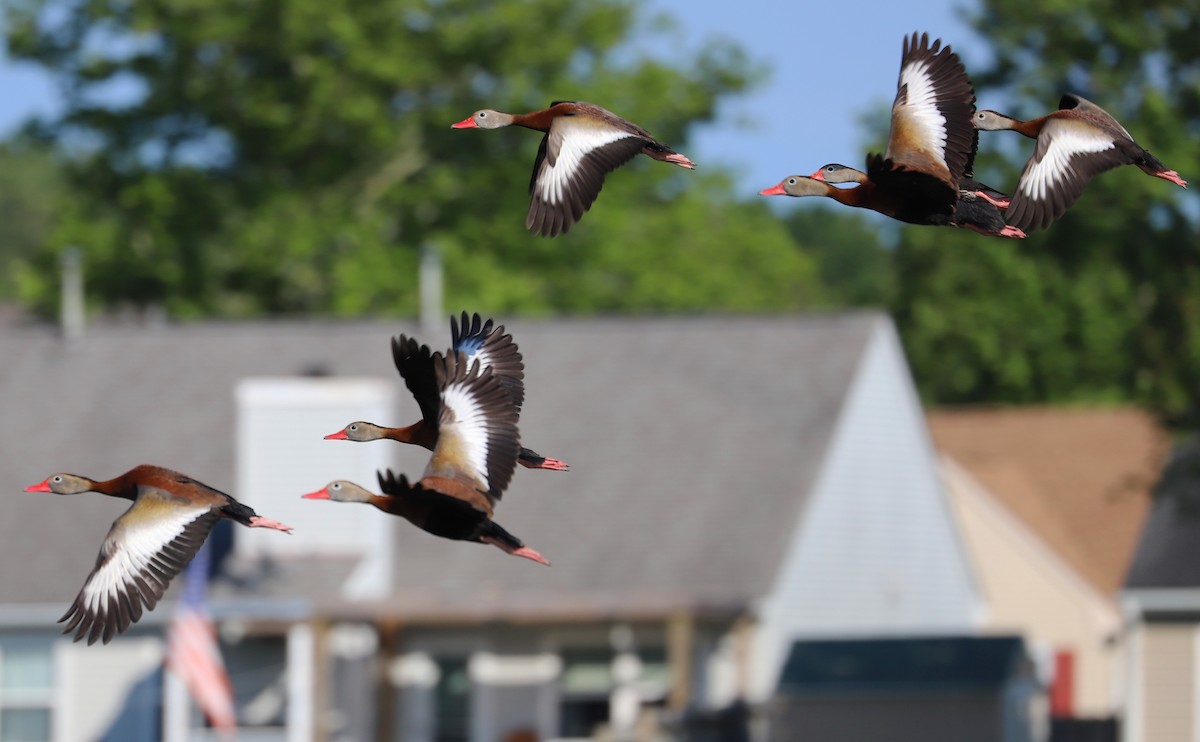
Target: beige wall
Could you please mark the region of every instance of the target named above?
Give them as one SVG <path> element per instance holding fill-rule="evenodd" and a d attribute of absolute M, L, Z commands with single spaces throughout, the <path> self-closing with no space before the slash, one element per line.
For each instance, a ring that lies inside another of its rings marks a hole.
<path fill-rule="evenodd" d="M 1139 623 L 1133 628 L 1131 650 L 1135 652 L 1134 661 L 1136 687 L 1133 694 L 1138 703 L 1128 716 L 1125 739 L 1135 742 L 1193 742 L 1198 738 L 1195 705 L 1196 691 L 1196 654 L 1198 627 L 1195 623 Z"/>
<path fill-rule="evenodd" d="M 1121 671 L 1120 614 L 1115 600 L 1105 598 L 952 460 L 942 456 L 942 470 L 947 492 L 973 567 L 984 603 L 981 607 L 981 629 L 988 633 L 1021 634 L 1037 660 L 1051 664 L 1056 650 L 1071 650 L 1075 657 L 1074 712 L 1081 716 L 1107 716 L 1116 712 Z"/>

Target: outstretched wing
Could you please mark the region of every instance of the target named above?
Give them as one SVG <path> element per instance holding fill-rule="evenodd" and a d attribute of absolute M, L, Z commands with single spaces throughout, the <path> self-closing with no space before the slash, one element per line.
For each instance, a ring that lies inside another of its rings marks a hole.
<path fill-rule="evenodd" d="M 975 107 L 975 97 L 972 85 L 958 56 L 938 40 L 930 44 L 928 34 L 915 34 L 905 39 L 897 92 L 893 105 L 889 141 L 885 157 L 900 165 L 933 172 L 954 186 L 959 178 L 971 168 L 978 135 L 971 122 Z"/>
<path fill-rule="evenodd" d="M 597 197 L 608 173 L 626 163 L 641 152 L 647 140 L 631 132 L 610 126 L 590 116 L 557 116 L 540 144 L 530 183 L 531 204 L 527 216 L 526 227 L 543 237 L 552 237 L 565 232 L 582 217 Z"/>
<path fill-rule="evenodd" d="M 419 344 L 416 340 L 403 334 L 391 340 L 394 364 L 407 387 L 418 403 L 425 425 L 436 432 L 440 411 L 440 398 L 438 385 L 434 371 L 431 352 L 428 346 Z"/>
<path fill-rule="evenodd" d="M 95 565 L 80 592 L 60 622 L 68 622 L 63 633 L 75 632 L 74 642 L 86 637 L 89 646 L 99 640 L 106 644 L 141 618 L 144 606 L 147 611 L 154 608 L 173 578 L 191 561 L 220 516 L 206 506 L 180 506 L 178 498 L 158 488 L 141 486 L 135 504 L 114 522 L 103 544 Z"/>
<path fill-rule="evenodd" d="M 1051 117 L 1044 124 L 1038 136 L 1034 153 L 1027 162 L 1019 180 L 1006 215 L 1009 224 L 1027 231 L 1047 227 L 1067 210 L 1081 194 L 1089 180 L 1100 173 L 1131 161 L 1129 156 L 1115 144 L 1110 134 L 1086 123 L 1067 118 Z"/>
<path fill-rule="evenodd" d="M 523 371 L 523 359 L 510 334 L 506 333 L 503 325 L 494 328 L 492 319 L 484 321 L 477 312 L 469 318 L 464 310 L 461 319 L 461 326 L 455 318 L 451 317 L 452 350 L 464 353 L 469 361 L 478 360 L 482 369 L 490 368 L 499 381 L 510 393 L 519 412 L 524 400 Z"/>
<path fill-rule="evenodd" d="M 490 370 L 480 370 L 478 362 L 468 362 L 465 354 L 455 353 L 445 357 L 434 353 L 433 361 L 441 396 L 441 413 L 439 419 L 439 439 L 423 477 L 435 476 L 465 481 L 494 500 L 499 498 L 510 481 L 515 468 L 519 450 L 518 411 L 511 396 Z"/>

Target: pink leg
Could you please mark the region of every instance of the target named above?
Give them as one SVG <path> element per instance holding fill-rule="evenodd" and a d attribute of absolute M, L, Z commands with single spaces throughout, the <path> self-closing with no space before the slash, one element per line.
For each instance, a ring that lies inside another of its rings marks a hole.
<path fill-rule="evenodd" d="M 979 198 L 991 204 L 999 209 L 1004 210 L 1008 208 L 1010 204 L 1010 199 L 1006 198 L 1000 199 L 995 199 L 991 197 L 986 193 L 982 191 L 974 191 L 973 194 Z"/>
<path fill-rule="evenodd" d="M 250 518 L 249 527 L 260 527 L 283 531 L 290 534 L 293 528 L 277 521 L 259 516 L 254 516 Z"/>
<path fill-rule="evenodd" d="M 483 536 L 482 541 L 497 547 L 509 554 L 525 558 L 550 567 L 550 562 L 538 552 L 526 546 L 515 549 L 511 547 L 501 543 L 495 539 Z"/>

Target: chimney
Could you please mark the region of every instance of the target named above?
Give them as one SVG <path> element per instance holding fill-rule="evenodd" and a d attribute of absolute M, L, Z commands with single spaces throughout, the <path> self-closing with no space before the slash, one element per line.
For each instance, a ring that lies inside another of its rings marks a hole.
<path fill-rule="evenodd" d="M 430 336 L 436 335 L 443 325 L 443 270 L 440 252 L 435 244 L 427 241 L 421 246 L 420 253 L 419 282 L 419 318 L 423 334 Z"/>
<path fill-rule="evenodd" d="M 60 260 L 61 273 L 60 328 L 64 341 L 72 345 L 82 339 L 85 327 L 85 309 L 83 279 L 83 262 L 81 250 L 75 246 L 69 246 L 62 252 Z"/>

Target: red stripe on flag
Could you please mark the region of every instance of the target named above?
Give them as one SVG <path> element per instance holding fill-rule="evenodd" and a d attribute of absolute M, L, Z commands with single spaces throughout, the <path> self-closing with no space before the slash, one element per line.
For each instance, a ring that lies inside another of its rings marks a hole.
<path fill-rule="evenodd" d="M 208 617 L 194 610 L 182 607 L 173 619 L 168 644 L 168 665 L 184 682 L 213 727 L 224 734 L 232 734 L 237 727 L 232 685 L 226 672 L 216 639 L 214 627 Z"/>

